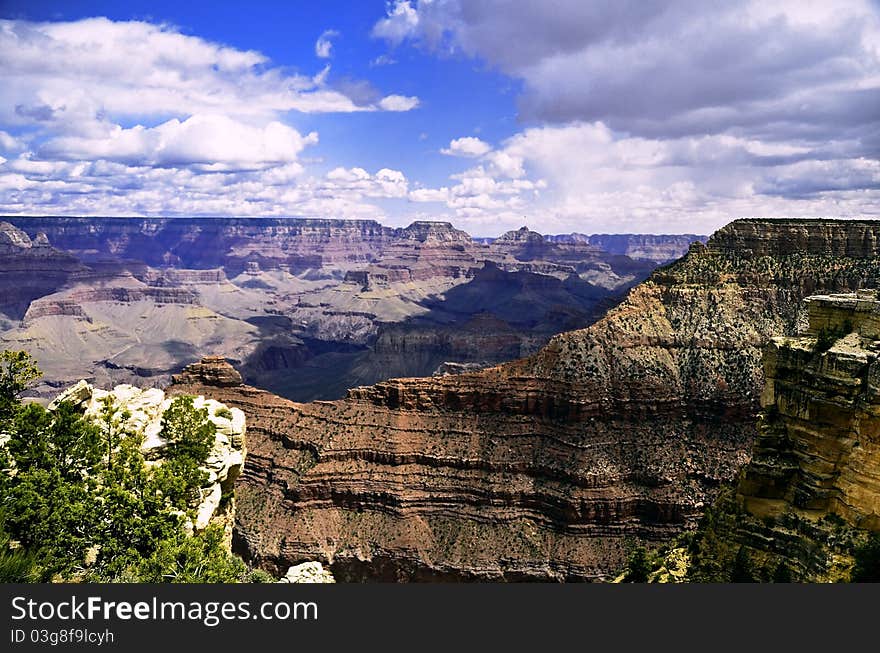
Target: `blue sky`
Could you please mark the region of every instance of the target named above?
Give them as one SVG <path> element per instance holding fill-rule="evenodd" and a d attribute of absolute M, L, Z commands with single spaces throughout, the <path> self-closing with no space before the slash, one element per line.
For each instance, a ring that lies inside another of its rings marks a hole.
<path fill-rule="evenodd" d="M 394 0 L 390 2 L 52 2 L 5 0 L 0 10 L 0 212 L 9 214 L 132 215 L 277 215 L 370 218 L 401 226 L 415 219 L 446 219 L 476 235 L 494 235 L 523 224 L 544 232 L 710 232 L 731 219 L 747 215 L 876 216 L 880 189 L 880 22 L 876 2 L 727 2 L 701 3 L 630 1 L 592 3 L 579 0 Z"/>

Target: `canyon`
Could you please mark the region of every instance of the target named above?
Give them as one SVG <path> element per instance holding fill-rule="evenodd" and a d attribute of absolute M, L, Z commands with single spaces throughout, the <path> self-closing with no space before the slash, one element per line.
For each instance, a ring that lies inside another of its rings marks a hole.
<path fill-rule="evenodd" d="M 305 561 L 321 561 L 338 580 L 598 580 L 610 578 L 621 568 L 634 542 L 660 543 L 696 527 L 704 513 L 752 456 L 765 378 L 761 352 L 774 337 L 795 335 L 810 320 L 802 300 L 817 293 L 841 293 L 876 286 L 880 269 L 877 245 L 880 221 L 742 219 L 728 224 L 704 243 L 692 243 L 684 258 L 656 270 L 592 326 L 557 335 L 535 353 L 508 363 L 433 377 L 393 379 L 350 389 L 343 400 L 298 403 L 231 379 L 231 367 L 222 357 L 207 359 L 176 376 L 168 392 L 204 394 L 241 409 L 249 418 L 249 466 L 237 482 L 236 550 L 253 563 L 275 573 Z"/>
<path fill-rule="evenodd" d="M 224 355 L 250 383 L 297 400 L 342 398 L 350 387 L 370 384 L 397 376 L 425 376 L 463 364 L 481 367 L 533 354 L 555 334 L 589 325 L 656 267 L 657 260 L 627 256 L 619 243 L 613 253 L 581 240 L 554 241 L 524 227 L 485 242 L 442 222 L 416 222 L 404 228 L 387 227 L 371 220 L 10 217 L 0 224 L 0 348 L 26 350 L 34 354 L 45 376 L 30 394 L 45 401 L 81 378 L 103 387 L 125 383 L 140 387 L 164 387 L 176 371 L 206 355 Z M 672 236 L 663 251 L 672 256 L 683 251 L 686 238 Z M 650 237 L 661 245 L 667 237 Z"/>

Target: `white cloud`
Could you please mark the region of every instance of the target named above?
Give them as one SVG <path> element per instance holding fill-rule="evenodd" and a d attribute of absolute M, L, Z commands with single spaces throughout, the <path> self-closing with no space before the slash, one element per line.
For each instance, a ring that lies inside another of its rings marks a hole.
<path fill-rule="evenodd" d="M 411 202 L 440 202 L 452 211 L 457 225 L 479 232 L 489 225 L 512 229 L 524 221 L 548 233 L 579 231 L 710 232 L 735 217 L 747 215 L 878 215 L 877 201 L 880 197 L 880 163 L 862 158 L 836 158 L 824 161 L 811 161 L 809 149 L 723 135 L 660 140 L 617 135 L 601 122 L 528 128 L 508 139 L 481 159 L 481 164 L 451 176 L 456 183 L 449 187 L 413 189 L 408 197 Z"/>
<path fill-rule="evenodd" d="M 877 216 L 880 193 L 880 113 L 873 109 L 880 104 L 880 14 L 877 4 L 863 0 L 816 2 L 755 0 L 690 4 L 621 0 L 611 3 L 556 0 L 551 11 L 543 0 L 397 0 L 374 26 L 373 35 L 396 47 L 406 40 L 441 57 L 468 55 L 520 81 L 519 116 L 533 125 L 495 146 L 453 141 L 442 153 L 479 157 L 479 164 L 451 177 L 453 184 L 409 191 L 410 202 L 443 202 L 461 227 L 482 231 L 489 226 L 520 226 L 524 220 L 544 231 L 710 231 L 742 215 Z"/>
<path fill-rule="evenodd" d="M 308 170 L 300 159 L 304 150 L 318 142 L 317 132 L 303 133 L 286 123 L 288 112 L 406 111 L 418 106 L 418 98 L 399 95 L 357 95 L 357 79 L 345 86 L 331 83 L 329 64 L 310 77 L 277 67 L 259 52 L 243 51 L 182 34 L 170 27 L 141 22 L 114 22 L 101 18 L 63 24 L 0 20 L 0 59 L 3 63 L 3 100 L 0 110 L 0 211 L 23 214 L 102 215 L 275 215 L 382 218 L 385 214 L 383 203 L 406 199 L 410 183 L 402 172 L 384 167 L 373 173 L 358 168 L 340 169 L 325 176 Z M 337 34 L 328 31 L 321 36 L 328 43 Z"/>
<path fill-rule="evenodd" d="M 165 167 L 117 162 L 41 162 L 20 158 L 0 163 L 0 195 L 5 212 L 25 214 L 96 215 L 190 215 L 286 216 L 384 219 L 386 212 L 378 203 L 406 199 L 409 182 L 401 171 L 384 168 L 372 173 L 360 168 L 337 168 L 320 177 L 307 174 L 297 161 L 260 169 L 203 168 L 171 166 Z"/>
<path fill-rule="evenodd" d="M 337 167 L 327 173 L 324 180 L 319 184 L 318 189 L 320 194 L 347 197 L 400 198 L 406 197 L 408 190 L 408 181 L 402 172 L 386 168 L 379 169 L 375 174 L 371 174 L 364 169 L 359 167 L 349 168 Z"/>
<path fill-rule="evenodd" d="M 5 131 L 0 130 L 0 151 L 4 151 L 9 152 L 21 149 L 25 146 L 22 141 L 14 137 Z"/>
<path fill-rule="evenodd" d="M 447 202 L 450 197 L 450 193 L 448 187 L 442 187 L 437 189 L 425 188 L 420 188 L 410 191 L 408 197 L 411 202 Z"/>
<path fill-rule="evenodd" d="M 378 67 L 382 66 L 393 65 L 398 62 L 394 58 L 387 54 L 382 54 L 370 61 L 370 67 Z"/>
<path fill-rule="evenodd" d="M 389 3 L 386 17 L 378 21 L 372 29 L 372 36 L 385 39 L 396 45 L 417 32 L 419 25 L 419 13 L 411 4 L 409 0 L 395 0 L 393 4 Z"/>
<path fill-rule="evenodd" d="M 414 96 L 390 95 L 381 99 L 378 104 L 379 108 L 386 111 L 399 112 L 403 112 L 411 110 L 417 107 L 420 103 L 419 98 Z"/>
<path fill-rule="evenodd" d="M 857 133 L 869 122 L 876 129 L 879 115 L 866 116 L 864 106 L 877 103 L 880 92 L 880 9 L 871 0 L 710 2 L 694 7 L 686 3 L 621 0 L 611 3 L 555 0 L 550 11 L 544 0 L 415 0 L 390 4 L 385 17 L 376 22 L 372 34 L 395 45 L 406 39 L 442 55 L 457 52 L 478 58 L 523 82 L 520 109 L 527 118 L 557 123 L 600 120 L 615 130 L 646 136 L 716 133 L 732 128 L 756 133 L 773 122 L 773 130 L 785 139 L 809 126 L 819 130 L 815 140 L 847 130 Z"/>
<path fill-rule="evenodd" d="M 93 160 L 98 159 L 123 162 L 136 165 L 182 166 L 197 164 L 218 168 L 251 168 L 293 162 L 306 146 L 318 142 L 317 133 L 313 132 L 304 137 L 298 131 L 275 120 L 262 126 L 251 126 L 222 115 L 195 115 L 183 121 L 172 119 L 153 128 L 146 128 L 140 125 L 126 129 L 115 124 L 99 137 L 63 136 L 50 139 L 39 150 L 40 156 L 65 160 Z"/>
<path fill-rule="evenodd" d="M 0 106 L 0 124 L 45 126 L 80 133 L 107 119 L 119 118 L 136 119 L 222 113 L 238 117 L 274 118 L 279 112 L 347 112 L 382 109 L 381 105 L 360 105 L 343 93 L 326 86 L 327 69 L 312 77 L 274 67 L 262 53 L 240 50 L 179 33 L 170 27 L 141 22 L 114 22 L 100 17 L 68 23 L 40 23 L 0 20 L 0 58 L 3 62 L 4 101 Z"/>
<path fill-rule="evenodd" d="M 333 44 L 331 39 L 339 36 L 339 32 L 335 30 L 325 30 L 318 38 L 315 44 L 315 53 L 317 57 L 326 59 L 332 57 L 332 48 Z"/>
<path fill-rule="evenodd" d="M 478 157 L 486 154 L 492 149 L 490 145 L 481 139 L 474 137 L 462 137 L 460 138 L 451 140 L 448 148 L 441 149 L 441 153 L 452 156 L 471 157 Z"/>

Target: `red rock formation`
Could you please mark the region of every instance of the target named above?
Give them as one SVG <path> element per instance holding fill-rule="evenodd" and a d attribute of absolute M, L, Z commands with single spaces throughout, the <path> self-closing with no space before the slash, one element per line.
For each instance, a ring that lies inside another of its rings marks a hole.
<path fill-rule="evenodd" d="M 246 386 L 207 389 L 196 379 L 182 379 L 176 391 L 210 392 L 249 415 L 253 462 L 240 482 L 237 545 L 243 553 L 264 566 L 281 569 L 298 562 L 317 559 L 330 565 L 338 579 L 589 579 L 614 574 L 626 556 L 627 538 L 662 539 L 694 525 L 722 481 L 731 480 L 745 460 L 751 443 L 762 383 L 761 349 L 771 336 L 795 330 L 799 299 L 814 287 L 857 286 L 880 272 L 877 255 L 828 258 L 822 240 L 809 240 L 809 248 L 791 257 L 747 258 L 710 242 L 631 292 L 627 300 L 590 328 L 555 337 L 548 346 L 530 358 L 481 371 L 427 379 L 399 379 L 352 390 L 344 401 L 295 404 Z M 761 237 L 766 251 L 778 251 L 774 240 L 787 237 L 789 226 L 765 221 Z M 712 239 L 721 242 L 740 227 L 735 223 Z"/>
<path fill-rule="evenodd" d="M 221 356 L 209 356 L 203 358 L 200 362 L 191 364 L 180 374 L 173 376 L 172 382 L 179 385 L 192 384 L 200 384 L 213 387 L 236 387 L 242 385 L 242 376 Z"/>

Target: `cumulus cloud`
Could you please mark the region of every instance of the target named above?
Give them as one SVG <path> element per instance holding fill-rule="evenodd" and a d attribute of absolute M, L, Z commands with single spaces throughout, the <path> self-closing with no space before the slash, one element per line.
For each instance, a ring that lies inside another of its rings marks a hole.
<path fill-rule="evenodd" d="M 379 203 L 407 197 L 409 182 L 401 171 L 384 168 L 372 173 L 360 168 L 338 168 L 322 176 L 307 174 L 301 164 L 293 162 L 257 170 L 202 169 L 189 167 L 159 167 L 121 162 L 99 161 L 38 161 L 22 156 L 0 163 L 0 192 L 5 210 L 11 213 L 77 215 L 286 216 L 383 219 L 387 215 Z"/>
<path fill-rule="evenodd" d="M 520 81 L 519 116 L 533 125 L 479 155 L 481 165 L 464 172 L 453 186 L 410 191 L 410 200 L 440 202 L 467 224 L 521 222 L 523 217 L 486 178 L 498 183 L 531 182 L 536 186 L 517 190 L 528 218 L 548 230 L 695 230 L 710 231 L 740 215 L 877 215 L 880 139 L 880 9 L 866 0 L 815 2 L 720 1 L 700 4 L 636 0 L 605 3 L 559 0 L 551 9 L 539 0 L 510 3 L 503 0 L 397 0 L 374 26 L 373 35 L 398 48 L 405 40 L 441 57 L 456 53 L 476 58 Z"/>
<path fill-rule="evenodd" d="M 81 129 L 101 115 L 132 118 L 220 113 L 236 116 L 273 116 L 282 111 L 319 112 L 345 112 L 382 109 L 379 105 L 360 105 L 343 93 L 326 85 L 326 69 L 315 76 L 298 75 L 275 66 L 260 52 L 244 51 L 179 33 L 170 27 L 143 22 L 114 22 L 101 17 L 68 23 L 40 23 L 0 20 L 0 56 L 4 70 L 4 101 L 0 106 L 0 120 L 9 125 L 48 123 L 55 129 Z"/>
<path fill-rule="evenodd" d="M 274 120 L 263 126 L 251 126 L 222 115 L 195 115 L 183 121 L 172 119 L 153 128 L 146 128 L 139 125 L 126 129 L 116 125 L 110 126 L 104 134 L 89 136 L 67 135 L 49 139 L 37 152 L 41 157 L 68 160 L 88 160 L 101 159 L 138 165 L 183 166 L 198 164 L 220 168 L 244 168 L 261 167 L 294 161 L 305 146 L 318 142 L 317 133 L 313 132 L 304 137 L 295 129 Z"/>
<path fill-rule="evenodd" d="M 378 107 L 386 111 L 399 112 L 409 111 L 419 106 L 420 101 L 418 97 L 412 96 L 390 95 L 383 98 L 378 102 Z"/>
<path fill-rule="evenodd" d="M 441 153 L 452 156 L 471 157 L 478 157 L 486 154 L 492 149 L 490 145 L 481 139 L 474 137 L 462 137 L 457 139 L 452 140 L 447 148 L 441 149 Z"/>
<path fill-rule="evenodd" d="M 419 12 L 411 4 L 410 0 L 396 0 L 393 4 L 389 3 L 386 17 L 378 21 L 372 29 L 372 36 L 385 39 L 396 45 L 415 34 L 419 27 Z"/>
<path fill-rule="evenodd" d="M 348 85 L 331 83 L 329 64 L 311 77 L 275 66 L 260 52 L 241 50 L 180 33 L 175 28 L 143 22 L 118 22 L 98 18 L 69 22 L 0 21 L 0 59 L 3 63 L 3 101 L 0 106 L 0 209 L 8 213 L 103 215 L 284 215 L 381 218 L 383 201 L 406 197 L 409 182 L 400 170 L 355 171 L 353 179 L 309 172 L 300 159 L 304 150 L 318 142 L 317 132 L 302 133 L 286 122 L 289 112 L 406 111 L 418 106 L 418 97 L 383 95 L 368 84 L 348 79 Z M 316 55 L 330 55 L 334 31 L 326 31 L 316 45 Z"/>
<path fill-rule="evenodd" d="M 877 215 L 880 196 L 880 165 L 877 161 L 830 152 L 820 161 L 811 149 L 724 135 L 659 139 L 620 135 L 601 122 L 579 123 L 528 128 L 509 138 L 481 159 L 481 164 L 451 176 L 455 184 L 438 188 L 414 188 L 408 195 L 410 202 L 432 202 L 444 205 L 464 228 L 480 229 L 488 224 L 511 229 L 524 220 L 548 232 L 593 231 L 693 232 L 696 226 L 709 233 L 734 217 L 748 215 Z"/>
<path fill-rule="evenodd" d="M 437 189 L 425 188 L 420 188 L 410 191 L 408 195 L 409 200 L 413 202 L 447 202 L 450 197 L 449 189 L 446 187 L 442 187 Z"/>
<path fill-rule="evenodd" d="M 327 173 L 320 187 L 323 191 L 337 195 L 355 194 L 361 196 L 379 198 L 398 198 L 407 196 L 408 182 L 404 174 L 400 171 L 385 168 L 378 170 L 375 174 L 371 174 L 364 169 L 357 167 L 349 169 L 338 167 Z"/>
<path fill-rule="evenodd" d="M 315 53 L 317 57 L 326 59 L 332 57 L 332 48 L 333 44 L 331 39 L 339 36 L 339 32 L 335 30 L 325 30 L 318 38 L 315 45 Z"/>
<path fill-rule="evenodd" d="M 624 0 L 612 3 L 594 3 L 571 0 L 555 1 L 551 12 L 541 0 L 526 0 L 512 4 L 503 0 L 425 0 L 390 4 L 387 16 L 376 23 L 373 34 L 394 44 L 409 39 L 442 53 L 454 49 L 479 58 L 524 81 L 525 89 L 520 105 L 526 117 L 553 122 L 601 120 L 613 129 L 652 136 L 715 132 L 735 127 L 755 131 L 770 120 L 789 124 L 773 126 L 789 134 L 806 125 L 823 124 L 826 131 L 836 131 L 846 122 L 855 130 L 869 122 L 876 125 L 877 114 L 866 115 L 866 102 L 876 100 L 880 71 L 880 21 L 876 4 L 864 0 L 809 2 L 719 1 L 695 7 L 689 3 Z"/>

